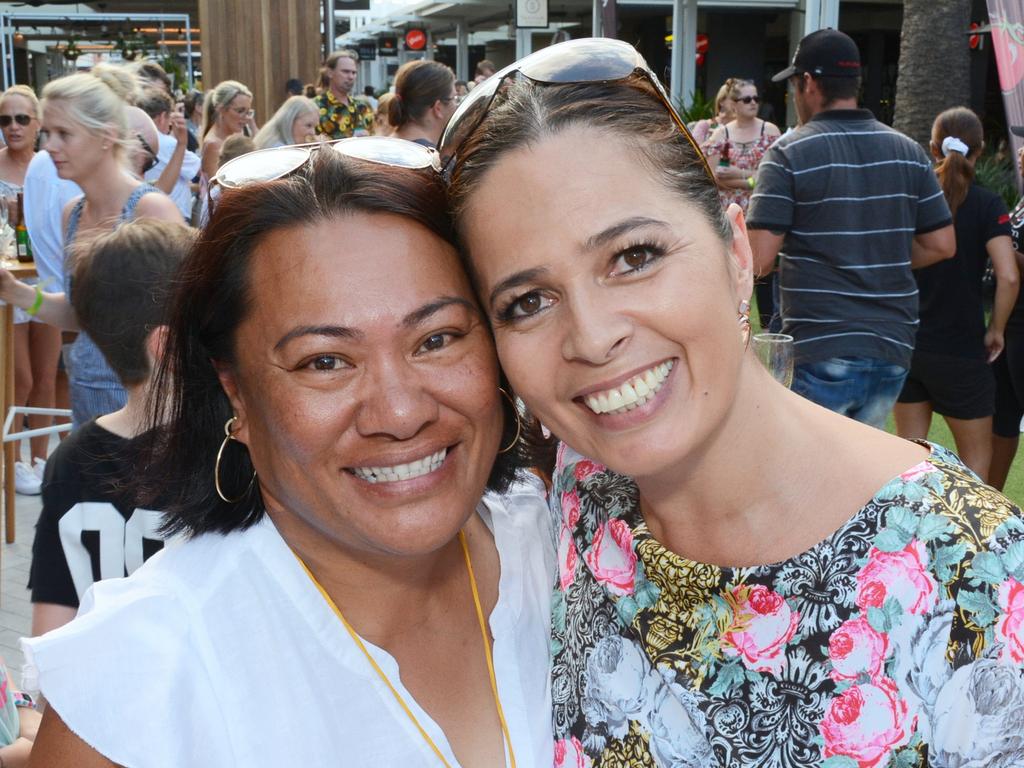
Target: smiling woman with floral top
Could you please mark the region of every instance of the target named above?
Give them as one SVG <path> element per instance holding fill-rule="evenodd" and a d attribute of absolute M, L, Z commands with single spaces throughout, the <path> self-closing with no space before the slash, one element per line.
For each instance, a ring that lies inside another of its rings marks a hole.
<path fill-rule="evenodd" d="M 739 206 L 722 211 L 714 178 L 641 57 L 619 40 L 578 40 L 546 49 L 496 74 L 461 105 L 442 138 L 441 155 L 454 156 L 450 188 L 462 242 L 508 378 L 531 411 L 563 442 L 554 476 L 553 500 L 559 521 L 559 576 L 554 598 L 552 696 L 558 766 L 748 766 L 853 768 L 1024 764 L 1016 702 L 1024 702 L 1024 527 L 1019 510 L 939 446 L 905 441 L 821 408 L 776 384 L 748 348 L 751 254 Z"/>

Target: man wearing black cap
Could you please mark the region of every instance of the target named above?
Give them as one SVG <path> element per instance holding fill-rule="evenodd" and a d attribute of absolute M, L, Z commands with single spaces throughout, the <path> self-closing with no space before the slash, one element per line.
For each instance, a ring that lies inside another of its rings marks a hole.
<path fill-rule="evenodd" d="M 792 389 L 827 408 L 882 428 L 903 385 L 910 362 L 918 321 L 917 288 L 911 270 L 954 256 L 955 238 L 951 216 L 927 155 L 914 141 L 874 119 L 872 112 L 856 108 L 861 75 L 859 51 L 851 38 L 838 31 L 825 28 L 801 39 L 791 66 L 774 76 L 773 81 L 788 80 L 801 125 L 771 146 L 760 165 L 747 219 L 757 269 L 762 275 L 772 270 L 781 249 L 779 284 L 784 332 L 794 336 L 796 365 Z"/>

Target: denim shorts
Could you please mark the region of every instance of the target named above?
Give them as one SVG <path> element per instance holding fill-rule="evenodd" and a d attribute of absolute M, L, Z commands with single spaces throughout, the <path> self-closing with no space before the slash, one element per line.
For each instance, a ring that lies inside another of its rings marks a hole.
<path fill-rule="evenodd" d="M 795 367 L 792 390 L 826 408 L 859 421 L 881 429 L 885 428 L 887 419 L 900 393 L 907 375 L 907 369 L 885 360 L 861 357 L 840 357 L 800 364 Z"/>

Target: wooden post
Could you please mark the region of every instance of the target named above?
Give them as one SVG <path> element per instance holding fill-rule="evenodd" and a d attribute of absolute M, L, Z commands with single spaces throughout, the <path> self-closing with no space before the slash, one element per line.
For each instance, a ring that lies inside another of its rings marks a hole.
<path fill-rule="evenodd" d="M 286 98 L 284 87 L 288 78 L 297 77 L 305 83 L 317 82 L 321 56 L 321 6 L 319 0 L 199 0 L 199 12 L 202 31 L 202 76 L 203 90 L 209 93 L 221 80 L 239 80 L 253 92 L 257 121 L 261 125 L 267 121 Z"/>

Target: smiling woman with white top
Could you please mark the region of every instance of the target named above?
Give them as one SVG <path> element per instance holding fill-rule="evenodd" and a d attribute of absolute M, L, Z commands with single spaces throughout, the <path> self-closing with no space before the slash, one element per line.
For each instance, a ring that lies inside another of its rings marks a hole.
<path fill-rule="evenodd" d="M 430 151 L 405 141 L 372 137 L 311 148 L 264 150 L 225 164 L 218 178 L 228 188 L 181 272 L 163 371 L 156 387 L 167 399 L 156 404 L 151 484 L 158 495 L 175 488 L 166 526 L 189 537 L 151 559 L 129 579 L 98 584 L 83 602 L 78 620 L 25 645 L 50 705 L 36 745 L 37 765 L 219 768 L 287 765 L 550 766 L 552 758 L 548 680 L 548 611 L 555 556 L 542 486 L 516 470 L 526 457 L 526 425 L 502 387 L 489 331 L 452 245 L 444 191 Z M 272 167 L 288 175 L 268 182 L 235 184 Z"/>

